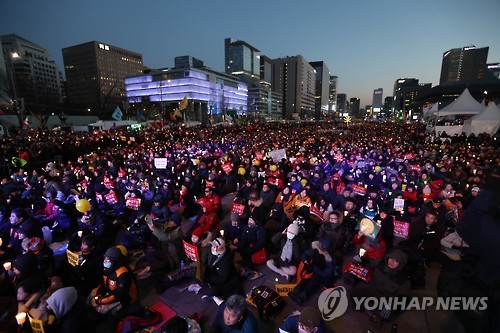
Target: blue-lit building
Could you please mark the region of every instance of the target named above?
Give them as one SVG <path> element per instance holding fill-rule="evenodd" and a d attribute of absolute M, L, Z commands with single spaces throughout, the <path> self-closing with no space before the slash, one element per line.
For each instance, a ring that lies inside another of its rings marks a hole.
<path fill-rule="evenodd" d="M 128 103 L 132 112 L 139 111 L 146 116 L 150 114 L 157 114 L 160 109 L 165 119 L 169 119 L 182 100 L 186 97 L 188 104 L 182 115 L 185 121 L 198 121 L 204 124 L 222 122 L 227 115 L 247 115 L 248 86 L 233 76 L 212 70 L 204 66 L 201 60 L 191 61 L 189 56 L 175 57 L 175 68 L 154 70 L 142 75 L 125 78 L 125 86 Z M 196 67 L 192 67 L 195 62 Z"/>

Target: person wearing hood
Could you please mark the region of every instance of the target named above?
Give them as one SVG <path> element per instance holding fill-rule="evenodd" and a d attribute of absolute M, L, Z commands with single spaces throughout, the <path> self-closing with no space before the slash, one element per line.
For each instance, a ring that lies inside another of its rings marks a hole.
<path fill-rule="evenodd" d="M 264 227 L 259 223 L 257 219 L 252 216 L 250 216 L 246 225 L 243 226 L 241 238 L 239 241 L 230 245 L 231 249 L 239 252 L 243 260 L 243 270 L 253 270 L 255 264 L 252 261 L 252 255 L 260 251 L 265 248 L 267 238 L 266 237 L 266 231 Z"/>
<path fill-rule="evenodd" d="M 394 248 L 385 255 L 384 259 L 374 270 L 373 276 L 368 283 L 367 288 L 356 287 L 351 291 L 352 297 L 393 297 L 400 294 L 409 278 L 406 268 L 407 260 L 407 254 L 399 248 Z M 392 313 L 390 309 L 374 310 L 363 309 L 370 319 L 375 325 L 379 327 L 383 320 L 393 320 L 397 314 Z"/>
<path fill-rule="evenodd" d="M 46 301 L 48 310 L 53 313 L 56 319 L 52 326 L 50 331 L 59 333 L 72 332 L 79 333 L 95 331 L 89 323 L 86 307 L 78 301 L 78 295 L 77 290 L 73 287 L 67 287 L 56 290 L 51 296 L 49 296 Z"/>
<path fill-rule="evenodd" d="M 330 254 L 334 256 L 337 266 L 342 266 L 343 258 L 344 247 L 346 238 L 346 229 L 343 223 L 343 215 L 338 211 L 334 211 L 329 213 L 327 221 L 321 224 L 316 234 L 315 239 L 319 241 L 323 244 L 325 244 L 325 247 Z"/>
<path fill-rule="evenodd" d="M 280 249 L 279 256 L 269 260 L 266 263 L 268 268 L 284 277 L 288 281 L 297 274 L 297 267 L 300 262 L 302 250 L 302 240 L 299 234 L 299 227 L 297 223 L 291 223 L 285 230 L 274 235 L 271 240 L 273 244 L 280 244 Z"/>

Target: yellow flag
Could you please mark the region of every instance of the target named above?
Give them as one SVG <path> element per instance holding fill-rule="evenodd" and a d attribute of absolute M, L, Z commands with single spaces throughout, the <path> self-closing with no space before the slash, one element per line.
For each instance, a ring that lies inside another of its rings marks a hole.
<path fill-rule="evenodd" d="M 179 105 L 179 109 L 182 110 L 186 109 L 186 108 L 188 104 L 188 101 L 187 94 L 180 103 Z"/>

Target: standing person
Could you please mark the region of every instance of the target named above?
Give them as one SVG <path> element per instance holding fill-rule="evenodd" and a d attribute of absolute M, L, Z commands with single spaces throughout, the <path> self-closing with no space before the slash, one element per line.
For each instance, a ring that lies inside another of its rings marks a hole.
<path fill-rule="evenodd" d="M 216 316 L 212 324 L 212 328 L 211 333 L 253 333 L 258 332 L 258 327 L 256 319 L 250 311 L 248 311 L 244 297 L 240 295 L 231 295 L 226 301 L 219 306 Z"/>

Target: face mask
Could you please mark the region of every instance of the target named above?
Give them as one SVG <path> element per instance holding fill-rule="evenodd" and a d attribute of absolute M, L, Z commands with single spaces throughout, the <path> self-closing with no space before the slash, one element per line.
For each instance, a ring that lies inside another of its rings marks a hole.
<path fill-rule="evenodd" d="M 103 265 L 106 269 L 109 269 L 112 265 L 112 263 L 110 262 L 104 262 Z"/>
<path fill-rule="evenodd" d="M 218 254 L 217 249 L 212 248 L 211 251 L 212 255 L 217 256 L 219 255 L 219 252 Z"/>
<path fill-rule="evenodd" d="M 291 240 L 296 236 L 292 233 L 287 232 L 287 237 L 290 241 Z"/>

